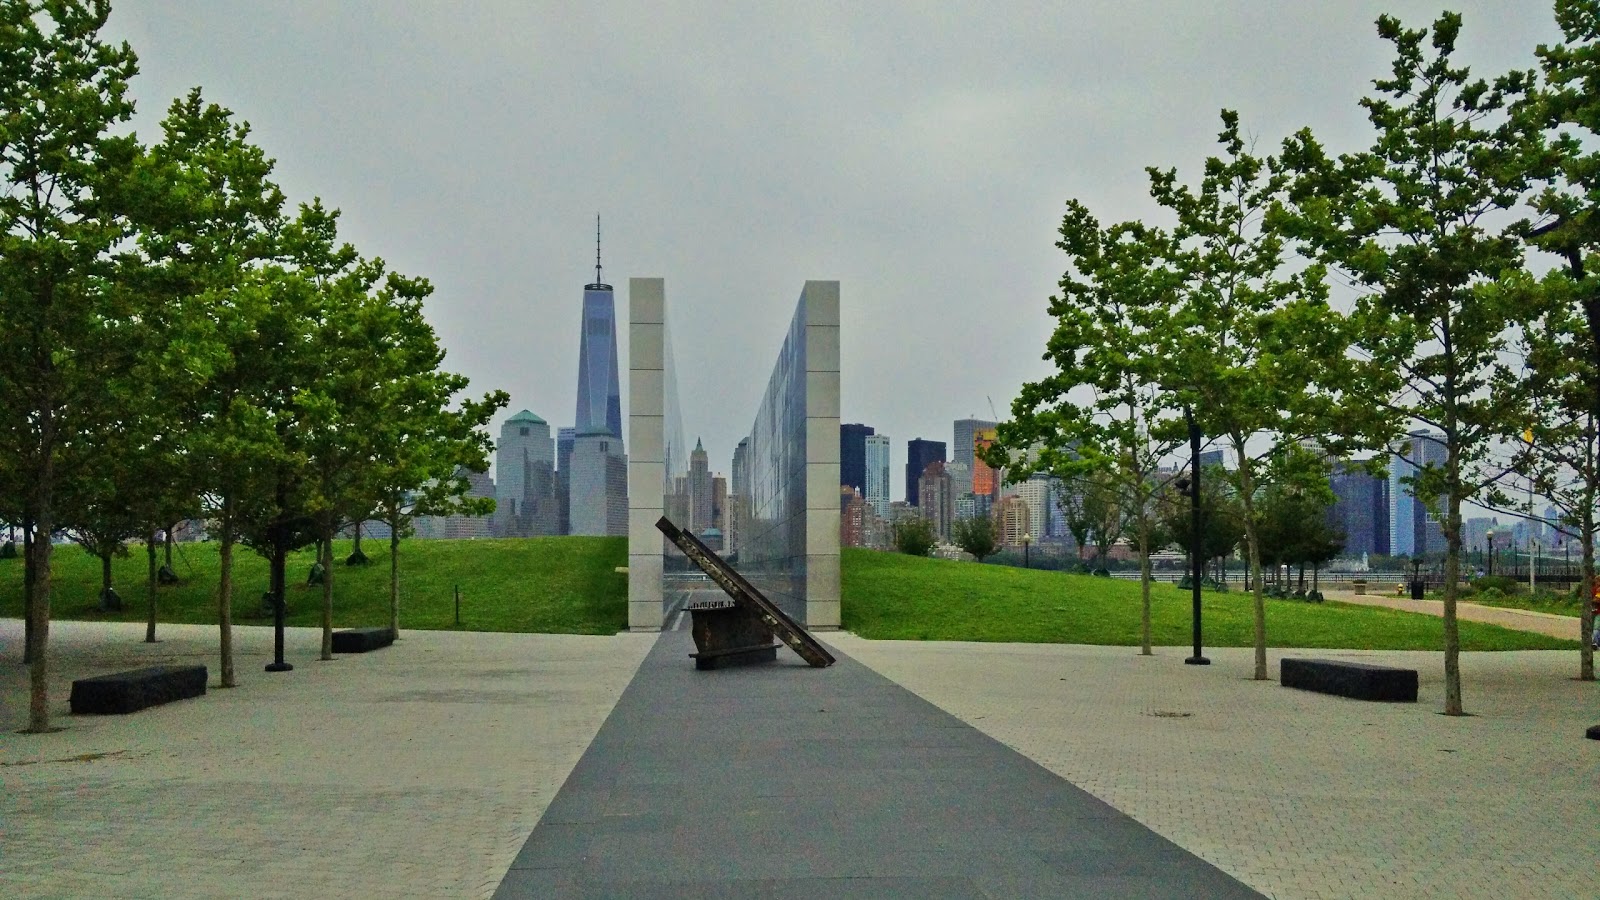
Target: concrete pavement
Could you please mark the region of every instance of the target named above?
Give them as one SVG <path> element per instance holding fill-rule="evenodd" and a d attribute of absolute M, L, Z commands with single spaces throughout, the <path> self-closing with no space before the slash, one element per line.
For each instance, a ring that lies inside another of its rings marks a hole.
<path fill-rule="evenodd" d="M 295 671 L 269 675 L 270 628 L 237 627 L 239 688 L 218 690 L 214 627 L 161 625 L 162 644 L 142 644 L 142 625 L 58 622 L 51 625 L 56 735 L 16 735 L 26 719 L 27 671 L 20 664 L 20 621 L 0 621 L 0 898 L 471 898 L 488 897 L 652 644 L 652 636 L 599 637 L 409 631 L 392 648 L 318 662 L 319 630 L 289 629 L 286 654 Z M 212 672 L 208 695 L 123 716 L 70 716 L 66 707 L 71 678 L 169 662 L 204 663 Z"/>
<path fill-rule="evenodd" d="M 1009 746 L 1265 894 L 1281 898 L 1380 897 L 1566 898 L 1595 895 L 1596 845 L 1600 835 L 1600 742 L 1583 739 L 1584 728 L 1600 721 L 1600 684 L 1575 681 L 1577 654 L 1568 650 L 1462 654 L 1466 717 L 1442 716 L 1442 655 L 1428 652 L 1270 651 L 1273 674 L 1282 655 L 1346 658 L 1416 668 L 1421 679 L 1418 704 L 1373 704 L 1251 681 L 1253 652 L 1245 647 L 1207 650 L 1213 666 L 1186 666 L 1184 648 L 1159 648 L 1151 658 L 1125 647 L 870 641 L 842 634 L 834 642 L 849 655 Z"/>
<path fill-rule="evenodd" d="M 19 661 L 20 622 L 0 621 L 0 897 L 489 897 L 502 882 L 561 785 L 596 785 L 577 765 L 638 670 L 655 635 L 601 637 L 415 632 L 378 653 L 317 662 L 315 630 L 290 630 L 291 674 L 267 676 L 268 629 L 239 629 L 241 687 L 121 717 L 69 717 L 64 707 L 71 678 L 168 661 L 215 663 L 214 628 L 162 625 L 163 644 L 143 645 L 141 626 L 56 623 L 52 629 L 60 734 L 21 736 L 27 676 Z M 1161 648 L 1149 659 L 1126 647 L 886 642 L 830 633 L 828 644 L 1044 768 L 997 778 L 996 801 L 971 820 L 996 820 L 1007 810 L 1034 817 L 1039 809 L 1005 798 L 1019 786 L 1066 798 L 1061 778 L 1258 891 L 1277 897 L 1566 897 L 1591 895 L 1600 815 L 1600 743 L 1581 736 L 1600 716 L 1600 684 L 1574 682 L 1575 652 L 1464 653 L 1466 718 L 1443 717 L 1439 653 L 1305 651 L 1417 667 L 1422 701 L 1412 706 L 1363 703 L 1249 681 L 1249 650 L 1213 650 L 1210 668 L 1183 666 L 1183 648 Z M 787 740 L 783 721 L 770 721 L 735 744 L 738 778 L 773 769 L 786 791 L 736 809 L 780 830 L 782 809 L 801 809 L 827 834 L 858 834 L 834 823 L 871 799 L 924 835 L 970 827 L 945 808 L 883 800 L 896 786 L 947 799 L 999 770 L 961 728 L 930 728 L 944 713 L 890 701 L 894 685 L 883 681 L 843 711 L 841 729 L 880 729 L 879 764 L 858 756 L 837 777 L 853 779 L 860 794 L 795 808 L 796 787 L 827 782 L 828 765 L 851 759 L 840 747 Z M 656 791 L 685 785 L 680 771 L 647 749 L 695 723 L 672 710 L 673 684 L 703 675 L 716 691 L 849 669 L 696 673 L 673 651 L 659 672 L 664 717 L 623 744 L 644 749 L 624 779 Z M 1003 890 L 1003 872 L 938 845 L 919 859 L 935 875 L 894 884 L 920 894 Z M 976 837 L 970 846 L 1048 854 L 1071 843 L 1047 837 L 1060 823 L 995 847 Z M 786 690 L 767 696 L 775 711 L 798 718 L 812 694 Z M 689 811 L 731 792 L 714 778 L 703 797 L 681 794 Z M 728 705 L 718 728 L 731 741 L 747 715 Z M 644 795 L 608 797 L 609 812 L 628 818 Z M 751 865 L 801 864 L 778 843 Z M 916 863 L 916 846 L 886 843 L 887 858 Z M 848 865 L 866 864 L 843 838 L 833 842 Z M 581 869 L 585 857 L 557 852 L 550 858 Z M 901 731 L 918 738 L 898 752 L 891 745 Z M 1026 882 L 1011 882 L 1013 896 L 1030 896 Z M 962 882 L 952 862 L 977 875 Z"/>

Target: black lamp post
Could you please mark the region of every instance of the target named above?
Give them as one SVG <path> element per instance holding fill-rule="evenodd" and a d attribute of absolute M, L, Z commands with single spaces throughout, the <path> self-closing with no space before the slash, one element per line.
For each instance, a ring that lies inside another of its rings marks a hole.
<path fill-rule="evenodd" d="M 1025 531 L 1021 537 L 1024 550 L 1024 568 L 1030 568 L 1029 559 L 1029 549 L 1032 538 L 1031 533 Z"/>
<path fill-rule="evenodd" d="M 1201 432 L 1190 407 L 1185 407 L 1185 417 L 1188 428 L 1191 453 L 1191 476 L 1189 486 L 1191 505 L 1191 566 L 1193 655 L 1185 659 L 1185 663 L 1191 665 L 1209 665 L 1210 660 L 1202 655 L 1202 601 L 1201 592 L 1202 570 L 1201 488 L 1200 469 L 1200 450 Z"/>
<path fill-rule="evenodd" d="M 1494 538 L 1494 532 L 1491 530 L 1487 532 L 1488 555 L 1487 574 L 1492 576 L 1494 572 L 1494 557 L 1495 553 Z"/>

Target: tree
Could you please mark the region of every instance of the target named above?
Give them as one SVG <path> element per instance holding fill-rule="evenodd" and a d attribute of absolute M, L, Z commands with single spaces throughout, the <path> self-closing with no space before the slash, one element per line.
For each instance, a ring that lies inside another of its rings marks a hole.
<path fill-rule="evenodd" d="M 1162 382 L 1191 408 L 1203 434 L 1222 438 L 1237 464 L 1224 474 L 1238 503 L 1253 591 L 1255 679 L 1268 679 L 1266 611 L 1261 587 L 1257 500 L 1262 489 L 1289 470 L 1272 464 L 1290 447 L 1309 438 L 1325 442 L 1362 418 L 1338 404 L 1346 345 L 1339 316 L 1328 306 L 1323 269 L 1317 265 L 1286 272 L 1284 239 L 1279 222 L 1266 214 L 1280 200 L 1289 178 L 1275 160 L 1258 158 L 1246 149 L 1236 112 L 1222 110 L 1221 155 L 1207 158 L 1198 191 L 1178 183 L 1175 170 L 1149 170 L 1152 197 L 1178 216 L 1176 265 L 1185 280 L 1173 313 L 1175 327 L 1162 332 L 1167 369 Z"/>
<path fill-rule="evenodd" d="M 144 153 L 124 127 L 134 110 L 127 86 L 137 67 L 132 49 L 103 42 L 99 34 L 110 13 L 108 0 L 0 0 L 0 215 L 0 418 L 0 456 L 11 456 L 26 487 L 25 506 L 34 524 L 29 733 L 50 731 L 47 648 L 52 585 L 52 536 L 58 528 L 57 490 L 83 466 L 83 438 L 140 394 L 136 372 L 123 368 L 128 356 L 113 352 L 139 323 L 137 297 L 115 290 L 118 253 L 135 226 L 135 213 L 158 205 L 150 196 L 165 189 L 158 179 L 139 178 Z"/>
<path fill-rule="evenodd" d="M 1068 532 L 1073 537 L 1075 550 L 1078 558 L 1077 569 L 1082 572 L 1088 572 L 1087 564 L 1083 562 L 1083 551 L 1088 545 L 1092 524 L 1086 513 L 1084 500 L 1086 495 L 1088 478 L 1084 477 L 1073 481 L 1060 480 L 1063 489 L 1057 494 L 1057 504 Z"/>
<path fill-rule="evenodd" d="M 976 515 L 955 520 L 952 530 L 953 542 L 963 550 L 973 556 L 981 563 L 983 559 L 994 554 L 998 548 L 998 536 L 994 521 L 989 516 Z"/>
<path fill-rule="evenodd" d="M 270 179 L 273 162 L 249 140 L 250 128 L 225 108 L 205 102 L 198 88 L 172 103 L 162 123 L 163 138 L 150 153 L 196 205 L 193 214 L 143 231 L 139 245 L 148 259 L 146 292 L 164 298 L 165 330 L 179 338 L 186 378 L 167 384 L 165 414 L 183 419 L 183 427 L 164 431 L 179 444 L 168 449 L 171 460 L 151 474 L 162 486 L 157 504 L 159 523 L 167 529 L 190 512 L 189 498 L 203 498 L 213 518 L 219 549 L 218 613 L 221 687 L 237 684 L 232 648 L 233 551 L 243 522 L 267 501 L 282 448 L 272 424 L 267 380 L 278 348 L 270 341 L 295 339 L 299 329 L 286 328 L 274 300 L 274 286 L 287 277 L 282 268 L 268 264 L 279 254 L 277 238 L 282 226 L 283 194 Z"/>
<path fill-rule="evenodd" d="M 892 528 L 895 547 L 899 552 L 909 555 L 923 557 L 927 557 L 937 543 L 931 522 L 922 517 L 913 515 L 897 521 Z"/>
<path fill-rule="evenodd" d="M 257 547 L 267 551 L 273 567 L 275 596 L 281 603 L 287 553 L 314 541 L 319 548 L 322 571 L 322 660 L 332 660 L 333 537 L 351 512 L 363 504 L 359 492 L 371 456 L 366 429 L 384 415 L 376 389 L 393 373 L 384 368 L 395 357 L 387 352 L 393 316 L 383 298 L 373 293 L 385 270 L 381 259 L 363 259 L 351 245 L 337 241 L 337 211 L 326 211 L 318 203 L 302 207 L 300 218 L 284 229 L 282 250 L 294 268 L 279 299 L 299 312 L 291 324 L 303 330 L 296 341 L 282 347 L 275 428 L 288 453 L 279 460 L 277 487 L 269 514 L 258 522 Z"/>
<path fill-rule="evenodd" d="M 1183 430 L 1173 395 L 1160 386 L 1162 331 L 1171 327 L 1170 306 L 1181 279 L 1165 262 L 1170 257 L 1171 239 L 1163 232 L 1132 221 L 1103 227 L 1083 204 L 1069 200 L 1057 244 L 1068 256 L 1069 268 L 1060 281 L 1060 295 L 1050 299 L 1050 312 L 1057 320 L 1043 355 L 1057 370 L 1041 381 L 1023 385 L 1011 409 L 1012 419 L 997 426 L 997 442 L 982 453 L 989 465 L 1006 467 L 1013 481 L 1043 470 L 1071 484 L 1100 475 L 1112 486 L 1140 553 L 1142 597 L 1142 653 L 1151 654 L 1150 554 L 1157 516 L 1154 501 L 1171 477 L 1160 463 L 1182 440 Z"/>
<path fill-rule="evenodd" d="M 1263 494 L 1260 502 L 1262 551 L 1263 559 L 1277 568 L 1284 565 L 1301 565 L 1302 588 L 1305 564 L 1319 565 L 1333 559 L 1343 547 L 1343 535 L 1336 532 L 1327 522 L 1327 510 L 1333 495 L 1325 482 L 1319 488 L 1293 482 L 1274 486 Z"/>
<path fill-rule="evenodd" d="M 1082 500 L 1083 515 L 1089 521 L 1097 554 L 1097 574 L 1107 569 L 1109 549 L 1122 537 L 1128 523 L 1115 479 L 1110 472 L 1104 470 L 1091 473 L 1084 481 L 1085 491 Z"/>
<path fill-rule="evenodd" d="M 1330 159 L 1308 130 L 1286 141 L 1283 152 L 1297 174 L 1291 215 L 1284 224 L 1322 261 L 1339 268 L 1362 293 L 1350 321 L 1367 364 L 1354 383 L 1369 386 L 1374 406 L 1391 414 L 1391 434 L 1410 421 L 1436 428 L 1447 451 L 1444 464 L 1423 466 L 1412 485 L 1414 493 L 1439 512 L 1447 546 L 1444 575 L 1445 713 L 1463 715 L 1456 606 L 1462 549 L 1461 504 L 1491 486 L 1502 474 L 1486 464 L 1497 437 L 1521 428 L 1526 390 L 1501 361 L 1508 330 L 1527 321 L 1528 311 L 1506 303 L 1502 292 L 1484 290 L 1484 285 L 1523 266 L 1522 226 L 1508 221 L 1525 198 L 1543 140 L 1538 129 L 1505 112 L 1533 85 L 1532 72 L 1512 72 L 1488 84 L 1452 62 L 1461 16 L 1445 12 L 1429 30 L 1408 30 L 1389 15 L 1378 18 L 1378 34 L 1395 46 L 1392 76 L 1374 82 L 1380 95 L 1361 101 L 1377 134 L 1370 150 Z"/>
<path fill-rule="evenodd" d="M 1229 486 L 1217 480 L 1203 477 L 1201 485 L 1201 533 L 1198 542 L 1194 538 L 1190 496 L 1188 492 L 1170 493 L 1164 497 L 1162 524 L 1170 539 L 1187 553 L 1207 561 L 1226 556 L 1236 549 L 1244 535 L 1242 511 Z M 1206 474 L 1217 472 L 1220 467 L 1209 467 Z"/>
<path fill-rule="evenodd" d="M 1600 97 L 1594 88 L 1600 79 L 1600 5 L 1592 0 L 1555 0 L 1555 15 L 1567 43 L 1538 49 L 1546 83 L 1520 110 L 1536 127 L 1579 130 L 1578 138 L 1563 132 L 1553 144 L 1558 178 L 1533 200 L 1543 220 L 1529 233 L 1535 246 L 1558 255 L 1563 263 L 1531 291 L 1514 290 L 1512 302 L 1538 299 L 1539 319 L 1523 333 L 1523 350 L 1533 380 L 1532 393 L 1537 403 L 1531 447 L 1523 466 L 1525 474 L 1562 514 L 1564 529 L 1576 537 L 1582 553 L 1582 597 L 1595 595 L 1596 506 L 1600 501 L 1600 282 L 1593 259 L 1600 248 L 1600 152 L 1589 150 L 1600 133 Z M 1588 638 L 1594 628 L 1592 603 L 1581 604 L 1580 679 L 1594 681 L 1594 653 Z"/>
<path fill-rule="evenodd" d="M 486 471 L 491 443 L 486 427 L 495 412 L 510 401 L 503 390 L 457 403 L 455 397 L 469 386 L 466 377 L 441 370 L 444 357 L 435 333 L 423 316 L 423 302 L 433 289 L 426 280 L 390 273 L 378 298 L 385 312 L 380 371 L 365 393 L 374 400 L 373 415 L 361 424 L 367 456 L 362 468 L 362 481 L 352 490 L 351 509 L 373 510 L 390 525 L 390 629 L 399 636 L 399 542 L 417 515 L 486 515 L 494 510 L 493 498 L 469 498 L 467 473 Z"/>

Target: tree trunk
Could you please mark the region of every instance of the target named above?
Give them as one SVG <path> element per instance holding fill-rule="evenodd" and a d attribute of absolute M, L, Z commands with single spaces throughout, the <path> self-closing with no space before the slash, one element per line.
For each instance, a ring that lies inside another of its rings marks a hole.
<path fill-rule="evenodd" d="M 33 650 L 30 663 L 30 697 L 28 734 L 51 732 L 48 689 L 48 630 L 50 617 L 52 544 L 50 538 L 55 526 L 53 518 L 53 451 L 55 447 L 53 418 L 47 409 L 41 421 L 41 444 L 44 454 L 41 476 L 36 489 L 38 499 L 35 522 L 37 537 L 32 548 L 35 554 L 34 601 L 31 616 L 33 627 Z"/>
<path fill-rule="evenodd" d="M 231 605 L 233 589 L 233 552 L 234 542 L 232 512 L 232 498 L 224 499 L 220 528 L 220 546 L 219 623 L 221 686 L 227 688 L 236 687 L 232 637 Z"/>
<path fill-rule="evenodd" d="M 112 587 L 112 556 L 110 552 L 102 552 L 100 557 L 102 572 L 102 596 L 106 595 Z"/>
<path fill-rule="evenodd" d="M 1443 616 L 1446 694 L 1445 699 L 1445 714 L 1455 716 L 1464 715 L 1459 662 L 1460 646 L 1457 616 L 1457 603 L 1461 539 L 1459 460 L 1456 449 L 1453 445 L 1447 458 L 1449 493 L 1445 526 L 1447 546 L 1444 575 Z"/>
<path fill-rule="evenodd" d="M 164 563 L 168 570 L 175 574 L 172 561 L 173 553 L 174 537 L 173 533 L 176 523 L 169 523 L 164 532 Z"/>
<path fill-rule="evenodd" d="M 34 554 L 33 523 L 31 519 L 26 519 L 23 527 L 24 557 L 24 665 L 31 664 L 34 653 L 34 619 L 36 571 L 37 561 Z"/>
<path fill-rule="evenodd" d="M 147 587 L 148 595 L 146 631 L 145 642 L 150 643 L 156 643 L 157 605 L 157 570 L 158 566 L 155 534 L 153 530 L 147 536 L 148 583 Z"/>
<path fill-rule="evenodd" d="M 1139 520 L 1141 589 L 1142 595 L 1141 626 L 1141 655 L 1149 656 L 1153 654 L 1152 643 L 1151 576 L 1149 524 L 1146 516 L 1141 516 Z"/>
<path fill-rule="evenodd" d="M 364 521 L 358 521 L 355 525 L 353 541 L 353 556 L 358 556 L 361 552 L 361 544 Z"/>
<path fill-rule="evenodd" d="M 389 584 L 390 604 L 390 628 L 397 641 L 399 637 L 398 550 L 400 544 L 398 520 L 398 516 L 392 516 L 391 521 L 390 554 L 390 580 Z"/>
<path fill-rule="evenodd" d="M 1254 680 L 1264 681 L 1269 679 L 1267 660 L 1265 610 L 1260 551 L 1254 509 L 1254 487 L 1250 459 L 1246 453 L 1243 439 L 1235 438 L 1233 442 L 1239 464 L 1238 474 L 1241 504 L 1243 508 L 1246 539 L 1249 556 L 1249 570 L 1253 588 L 1254 646 Z"/>
<path fill-rule="evenodd" d="M 332 617 L 334 572 L 332 546 L 333 529 L 330 521 L 326 522 L 322 528 L 321 552 L 324 571 L 323 575 L 322 634 L 321 660 L 327 661 L 334 659 L 332 648 L 332 640 L 333 622 Z"/>

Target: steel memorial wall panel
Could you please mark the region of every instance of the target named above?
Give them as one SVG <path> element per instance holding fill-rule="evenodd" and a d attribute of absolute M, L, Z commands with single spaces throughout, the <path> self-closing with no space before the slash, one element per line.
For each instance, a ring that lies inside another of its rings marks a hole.
<path fill-rule="evenodd" d="M 838 626 L 839 339 L 837 282 L 807 281 L 780 350 L 748 439 L 748 513 L 741 537 L 738 569 L 788 614 L 816 629 Z"/>

